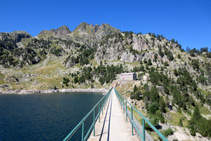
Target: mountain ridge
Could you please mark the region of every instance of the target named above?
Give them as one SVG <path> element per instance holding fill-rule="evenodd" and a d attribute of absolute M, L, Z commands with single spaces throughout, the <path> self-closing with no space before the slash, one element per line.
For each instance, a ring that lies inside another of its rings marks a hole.
<path fill-rule="evenodd" d="M 107 24 L 95 25 L 84 22 L 80 24 L 71 32 L 67 26 L 62 26 L 56 29 L 47 30 L 41 31 L 35 38 L 26 32 L 0 33 L 0 91 L 11 90 L 37 90 L 52 89 L 75 88 L 109 88 L 111 83 L 118 78 L 119 74 L 123 72 L 136 72 L 139 80 L 132 84 L 132 82 L 119 82 L 118 88 L 126 98 L 127 98 L 138 106 L 143 107 L 142 111 L 149 115 L 148 118 L 155 121 L 157 120 L 161 122 L 166 121 L 171 125 L 175 132 L 180 121 L 174 117 L 175 123 L 170 120 L 168 114 L 172 115 L 179 116 L 184 124 L 183 128 L 191 131 L 191 135 L 195 135 L 196 131 L 205 136 L 210 137 L 209 133 L 205 135 L 201 130 L 194 127 L 189 121 L 192 117 L 192 113 L 196 105 L 199 105 L 201 111 L 203 123 L 209 122 L 211 113 L 211 52 L 205 47 L 200 50 L 192 49 L 187 52 L 183 50 L 180 44 L 174 39 L 169 40 L 162 35 L 151 33 L 145 34 L 129 32 L 123 32 Z M 159 120 L 149 113 L 156 113 Z M 194 120 L 195 125 L 202 126 Z M 150 105 L 158 108 L 153 109 Z M 165 108 L 161 109 L 158 105 Z M 167 107 L 173 107 L 172 110 Z M 126 83 L 128 85 L 122 86 Z"/>

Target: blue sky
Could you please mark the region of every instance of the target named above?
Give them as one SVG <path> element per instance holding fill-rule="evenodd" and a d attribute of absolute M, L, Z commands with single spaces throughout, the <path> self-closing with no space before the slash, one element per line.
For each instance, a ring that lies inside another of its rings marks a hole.
<path fill-rule="evenodd" d="M 108 0 L 104 1 L 100 0 L 60 0 L 58 1 L 52 0 L 1 0 L 0 17 L 0 32 L 10 32 L 20 30 L 26 31 L 35 37 L 42 30 L 49 30 L 53 28 L 57 28 L 63 25 L 67 25 L 72 32 L 81 22 L 93 23 L 94 24 L 108 23 L 112 26 L 123 31 L 129 31 L 147 33 L 149 32 L 157 34 L 161 34 L 170 39 L 174 38 L 176 40 L 181 44 L 185 50 L 187 46 L 190 48 L 196 48 L 207 47 L 211 48 L 211 0 L 138 0 Z"/>

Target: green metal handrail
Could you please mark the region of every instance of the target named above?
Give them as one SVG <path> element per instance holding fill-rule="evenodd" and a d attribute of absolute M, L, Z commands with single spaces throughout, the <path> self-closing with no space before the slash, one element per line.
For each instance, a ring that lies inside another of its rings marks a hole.
<path fill-rule="evenodd" d="M 101 110 L 103 113 L 103 109 L 107 101 L 109 96 L 112 89 L 110 89 L 105 96 L 102 96 L 104 97 L 100 99 L 100 100 L 89 112 L 78 124 L 65 138 L 63 141 L 66 141 L 70 139 L 78 129 L 82 126 L 81 140 L 83 141 L 87 139 L 92 130 L 93 130 L 93 134 L 95 137 L 95 123 L 99 117 L 99 123 L 100 121 L 100 116 Z M 92 112 L 93 114 L 93 121 L 88 131 L 84 137 L 84 123 L 86 120 L 91 114 Z M 98 110 L 99 109 L 97 114 L 95 114 L 96 109 L 98 106 Z"/>
<path fill-rule="evenodd" d="M 126 120 L 127 122 L 127 117 L 129 117 L 131 121 L 132 131 L 132 136 L 133 134 L 133 126 L 135 127 L 136 131 L 137 131 L 139 136 L 141 137 L 143 141 L 145 141 L 145 122 L 159 135 L 162 140 L 167 141 L 168 141 L 155 127 L 146 119 L 147 118 L 143 116 L 137 109 L 124 98 L 118 91 L 114 88 L 116 94 L 121 105 L 122 110 L 123 108 L 123 114 L 125 110 L 126 116 Z M 133 119 L 133 109 L 142 117 L 142 121 L 143 131 L 142 136 L 138 128 L 134 122 Z M 131 108 L 131 114 L 130 116 L 127 110 L 127 104 L 129 104 Z"/>

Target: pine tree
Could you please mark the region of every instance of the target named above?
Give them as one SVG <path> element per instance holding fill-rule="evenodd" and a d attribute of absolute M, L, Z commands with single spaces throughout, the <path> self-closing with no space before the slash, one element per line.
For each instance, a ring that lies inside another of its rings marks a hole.
<path fill-rule="evenodd" d="M 164 55 L 164 54 L 162 50 L 160 46 L 158 52 L 161 57 L 165 56 Z"/>
<path fill-rule="evenodd" d="M 157 52 L 154 57 L 154 61 L 157 62 L 158 56 Z"/>
<path fill-rule="evenodd" d="M 198 105 L 197 104 L 194 110 L 193 117 L 192 118 L 196 119 L 194 120 L 198 120 L 202 117 L 201 116 Z"/>
<path fill-rule="evenodd" d="M 67 84 L 71 81 L 67 78 L 63 77 L 63 85 L 64 83 L 67 87 L 69 85 Z"/>
<path fill-rule="evenodd" d="M 165 106 L 166 108 L 166 104 L 162 96 L 159 101 L 159 108 L 161 111 L 165 113 L 166 111 Z"/>
<path fill-rule="evenodd" d="M 181 59 L 181 55 L 179 54 L 178 53 L 178 58 Z"/>
<path fill-rule="evenodd" d="M 182 127 L 183 125 L 182 118 L 180 118 L 179 122 L 179 126 Z"/>
<path fill-rule="evenodd" d="M 133 93 L 135 93 L 138 89 L 136 85 L 135 85 L 133 89 Z"/>
<path fill-rule="evenodd" d="M 147 64 L 151 66 L 152 64 L 151 59 L 149 59 Z"/>
<path fill-rule="evenodd" d="M 195 107 L 193 115 L 190 121 L 189 122 L 189 126 L 191 135 L 195 136 L 196 132 L 196 130 L 197 126 L 196 128 L 197 123 L 201 118 L 201 117 L 198 105 L 195 106 L 197 107 Z"/>

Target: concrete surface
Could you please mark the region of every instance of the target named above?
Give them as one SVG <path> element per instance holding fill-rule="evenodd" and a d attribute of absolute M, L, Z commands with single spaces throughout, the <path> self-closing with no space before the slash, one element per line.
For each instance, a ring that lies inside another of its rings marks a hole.
<path fill-rule="evenodd" d="M 122 111 L 121 106 L 115 93 L 113 89 L 110 96 L 110 97 L 107 102 L 104 110 L 103 111 L 103 115 L 101 112 L 100 121 L 98 120 L 95 125 L 95 136 L 93 136 L 93 132 L 90 136 L 89 141 L 96 141 L 100 140 L 105 141 L 105 140 L 110 141 L 138 141 L 139 139 L 134 130 L 134 134 L 132 137 L 132 133 L 131 129 L 132 129 L 130 121 L 126 122 L 126 118 Z"/>

